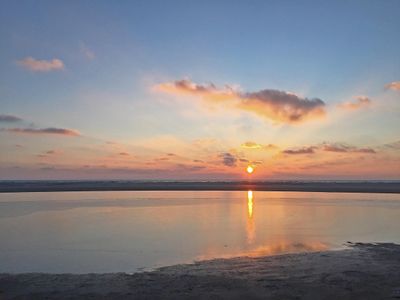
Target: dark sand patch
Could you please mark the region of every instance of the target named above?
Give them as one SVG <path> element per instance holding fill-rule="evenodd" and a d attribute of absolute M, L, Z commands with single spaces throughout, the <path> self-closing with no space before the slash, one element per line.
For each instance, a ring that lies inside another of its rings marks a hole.
<path fill-rule="evenodd" d="M 193 264 L 165 267 L 152 272 L 138 273 L 130 275 L 122 273 L 110 274 L 87 274 L 83 275 L 61 274 L 0 274 L 0 299 L 400 299 L 400 245 L 386 243 L 376 244 L 365 244 L 357 243 L 344 250 L 282 255 L 277 256 L 254 258 L 243 257 L 228 259 L 220 259 L 198 262 Z"/>

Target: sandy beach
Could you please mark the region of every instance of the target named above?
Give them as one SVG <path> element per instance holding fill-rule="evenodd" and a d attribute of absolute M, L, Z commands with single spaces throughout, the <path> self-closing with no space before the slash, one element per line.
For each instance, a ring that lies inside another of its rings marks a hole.
<path fill-rule="evenodd" d="M 385 243 L 377 244 L 347 243 L 348 248 L 342 250 L 280 255 L 255 258 L 243 257 L 202 261 L 191 264 L 166 267 L 149 272 L 130 274 L 121 273 L 76 275 L 70 274 L 42 274 L 38 273 L 18 274 L 0 274 L 0 299 L 200 299 L 400 299 L 400 245 Z"/>

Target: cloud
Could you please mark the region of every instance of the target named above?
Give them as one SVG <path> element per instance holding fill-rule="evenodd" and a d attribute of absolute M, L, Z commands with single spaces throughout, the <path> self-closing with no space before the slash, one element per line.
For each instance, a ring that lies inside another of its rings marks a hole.
<path fill-rule="evenodd" d="M 315 152 L 316 147 L 314 146 L 308 146 L 310 147 L 306 147 L 291 149 L 287 149 L 282 151 L 282 153 L 287 154 L 293 155 L 304 154 L 314 154 Z"/>
<path fill-rule="evenodd" d="M 390 143 L 385 144 L 384 147 L 395 150 L 400 149 L 400 140 L 398 141 L 397 141 Z"/>
<path fill-rule="evenodd" d="M 258 149 L 262 148 L 262 145 L 254 142 L 249 141 L 247 142 L 246 142 L 240 145 L 242 146 L 240 147 L 253 149 Z"/>
<path fill-rule="evenodd" d="M 168 157 L 158 157 L 160 158 L 156 158 L 153 160 L 158 161 L 168 161 L 171 159 Z"/>
<path fill-rule="evenodd" d="M 352 152 L 359 153 L 369 153 L 374 154 L 377 152 L 374 149 L 370 148 L 355 148 L 357 149 L 352 149 L 351 153 Z"/>
<path fill-rule="evenodd" d="M 13 115 L 1 114 L 0 115 L 0 122 L 5 122 L 12 123 L 22 121 L 22 119 L 18 117 Z"/>
<path fill-rule="evenodd" d="M 48 150 L 43 153 L 36 155 L 37 157 L 42 158 L 48 158 L 52 156 L 62 154 L 62 151 L 56 150 Z"/>
<path fill-rule="evenodd" d="M 80 136 L 80 134 L 78 131 L 70 129 L 58 128 L 51 127 L 47 128 L 41 128 L 37 129 L 29 128 L 16 128 L 2 129 L 2 131 L 5 131 L 13 133 L 22 134 L 30 134 L 34 135 L 49 134 L 54 135 L 75 136 Z"/>
<path fill-rule="evenodd" d="M 118 154 L 121 156 L 130 156 L 130 154 L 126 152 L 119 152 Z"/>
<path fill-rule="evenodd" d="M 82 54 L 89 60 L 94 60 L 96 56 L 95 53 L 84 44 L 81 44 L 81 45 L 80 49 Z"/>
<path fill-rule="evenodd" d="M 389 89 L 399 91 L 400 89 L 400 81 L 395 81 L 397 82 L 392 82 L 388 84 L 385 85 L 385 89 Z"/>
<path fill-rule="evenodd" d="M 349 152 L 356 153 L 368 153 L 375 154 L 376 152 L 374 149 L 370 148 L 360 148 L 343 144 L 335 143 L 337 144 L 325 144 L 327 143 L 323 144 L 322 149 L 324 151 L 332 152 L 349 153 Z"/>
<path fill-rule="evenodd" d="M 236 166 L 237 158 L 235 156 L 228 152 L 218 155 L 222 158 L 222 163 L 226 166 L 232 167 Z"/>
<path fill-rule="evenodd" d="M 198 163 L 204 163 L 204 161 L 203 160 L 195 159 L 194 158 L 193 162 Z"/>
<path fill-rule="evenodd" d="M 372 100 L 365 96 L 357 96 L 353 98 L 356 100 L 354 101 L 350 101 L 339 104 L 339 107 L 346 110 L 356 110 L 364 108 L 370 106 Z"/>
<path fill-rule="evenodd" d="M 181 171 L 186 171 L 193 172 L 200 171 L 206 169 L 206 167 L 204 166 L 194 165 L 180 164 L 176 164 L 175 166 L 176 170 Z"/>
<path fill-rule="evenodd" d="M 49 60 L 38 60 L 31 57 L 27 57 L 23 59 L 16 62 L 18 63 L 18 64 L 27 69 L 36 72 L 46 72 L 59 70 L 63 70 L 64 68 L 64 64 L 62 60 L 54 58 L 55 59 Z"/>
<path fill-rule="evenodd" d="M 167 93 L 178 95 L 198 96 L 211 103 L 218 104 L 226 104 L 233 108 L 253 113 L 263 118 L 277 122 L 284 123 L 300 123 L 304 121 L 321 117 L 325 115 L 325 103 L 320 99 L 316 98 L 310 99 L 301 97 L 292 93 L 271 89 L 266 89 L 255 92 L 241 92 L 227 85 L 222 89 L 218 89 L 214 84 L 204 85 L 195 84 L 189 80 L 180 80 L 170 83 L 163 83 L 156 86 L 156 90 Z"/>
<path fill-rule="evenodd" d="M 347 153 L 364 153 L 375 154 L 376 152 L 374 149 L 370 148 L 365 148 L 357 147 L 339 143 L 324 143 L 321 145 L 312 146 L 308 146 L 297 148 L 287 149 L 282 151 L 282 153 L 287 154 L 313 154 L 318 150 L 327 151 L 325 152 Z"/>
<path fill-rule="evenodd" d="M 282 122 L 289 123 L 296 123 L 304 121 L 311 118 L 320 117 L 325 114 L 324 108 L 325 104 L 323 101 L 317 98 L 311 99 L 298 97 L 299 96 L 282 91 L 274 90 L 263 90 L 258 92 L 250 93 L 245 94 L 245 97 L 238 107 L 240 107 L 245 110 L 251 111 L 263 117 Z"/>
<path fill-rule="evenodd" d="M 347 147 L 345 147 L 341 145 L 333 145 L 327 144 L 323 146 L 323 150 L 325 151 L 332 152 L 348 152 Z"/>
<path fill-rule="evenodd" d="M 267 150 L 276 149 L 277 147 L 276 145 L 270 144 L 265 145 L 250 141 L 248 141 L 242 144 L 241 143 L 241 147 L 249 149 L 263 149 Z"/>

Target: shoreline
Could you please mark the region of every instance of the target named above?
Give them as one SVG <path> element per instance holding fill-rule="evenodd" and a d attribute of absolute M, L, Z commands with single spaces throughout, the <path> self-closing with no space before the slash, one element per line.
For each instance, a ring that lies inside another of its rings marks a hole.
<path fill-rule="evenodd" d="M 15 274 L 0 274 L 0 299 L 160 299 L 327 299 L 400 299 L 400 245 L 389 243 L 370 244 L 358 243 L 350 243 L 347 249 L 279 255 L 253 258 L 241 257 L 226 259 L 216 259 L 160 268 L 154 271 L 130 274 L 124 273 L 92 274 L 51 274 L 37 273 Z"/>
<path fill-rule="evenodd" d="M 253 181 L 199 182 L 191 182 L 139 181 L 40 181 L 0 181 L 0 193 L 38 192 L 97 191 L 241 191 L 245 190 L 262 191 L 286 191 L 309 192 L 332 192 L 355 193 L 400 193 L 400 181 L 387 182 L 371 181 L 355 181 L 351 182 L 329 181 Z"/>

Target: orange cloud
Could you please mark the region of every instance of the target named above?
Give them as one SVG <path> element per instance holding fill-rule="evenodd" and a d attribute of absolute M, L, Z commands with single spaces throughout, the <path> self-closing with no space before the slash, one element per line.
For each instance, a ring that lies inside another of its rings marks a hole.
<path fill-rule="evenodd" d="M 300 123 L 304 121 L 321 117 L 325 115 L 325 104 L 321 99 L 315 98 L 312 99 L 304 98 L 288 92 L 270 89 L 266 89 L 255 92 L 248 92 L 246 93 L 240 92 L 229 86 L 226 86 L 222 89 L 218 89 L 214 84 L 204 85 L 196 84 L 188 80 L 180 80 L 170 83 L 163 83 L 156 86 L 156 90 L 177 95 L 184 95 L 201 97 L 205 100 L 212 103 L 229 105 L 234 108 L 253 113 L 263 118 L 282 123 Z"/>
<path fill-rule="evenodd" d="M 246 143 L 241 144 L 241 147 L 249 149 L 262 149 L 269 150 L 279 148 L 276 145 L 270 144 L 265 145 L 250 141 L 244 142 Z"/>
<path fill-rule="evenodd" d="M 54 58 L 55 59 L 49 60 L 38 60 L 31 57 L 27 57 L 23 59 L 18 61 L 17 63 L 23 67 L 32 71 L 37 72 L 46 72 L 59 70 L 63 70 L 64 68 L 64 64 L 62 60 Z"/>
<path fill-rule="evenodd" d="M 397 82 L 392 82 L 388 84 L 385 85 L 385 89 L 389 89 L 399 91 L 400 89 L 400 81 L 395 81 Z"/>
<path fill-rule="evenodd" d="M 29 128 L 16 128 L 2 129 L 3 131 L 7 131 L 12 133 L 23 134 L 30 134 L 34 135 L 47 134 L 55 135 L 76 136 L 80 136 L 80 134 L 78 131 L 69 129 L 59 128 L 50 127 L 48 128 L 37 129 Z"/>
<path fill-rule="evenodd" d="M 168 161 L 171 159 L 168 157 L 158 157 L 160 158 L 156 158 L 153 160 L 158 161 Z"/>
<path fill-rule="evenodd" d="M 370 106 L 371 102 L 371 101 L 368 97 L 364 96 L 357 96 L 353 98 L 355 98 L 355 101 L 351 102 L 352 101 L 345 102 L 339 105 L 340 108 L 347 110 L 355 110 L 363 108 Z"/>

